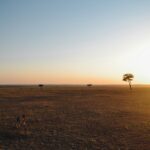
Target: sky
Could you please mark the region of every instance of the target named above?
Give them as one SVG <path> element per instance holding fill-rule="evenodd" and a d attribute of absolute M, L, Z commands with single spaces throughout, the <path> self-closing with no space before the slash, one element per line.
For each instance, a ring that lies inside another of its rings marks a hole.
<path fill-rule="evenodd" d="M 150 28 L 150 0 L 66 0 L 0 0 L 0 84 L 36 84 L 40 83 L 49 84 L 85 84 L 89 83 L 98 84 L 124 84 L 122 77 L 124 73 L 132 73 L 135 77 L 133 83 L 138 84 L 149 84 L 150 82 Z"/>

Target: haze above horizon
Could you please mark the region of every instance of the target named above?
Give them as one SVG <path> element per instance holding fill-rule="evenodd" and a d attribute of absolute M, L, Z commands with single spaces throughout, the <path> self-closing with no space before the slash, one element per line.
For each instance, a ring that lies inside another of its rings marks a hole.
<path fill-rule="evenodd" d="M 97 0 L 33 0 L 1 0 L 0 3 L 0 72 L 0 84 L 36 84 L 40 83 L 63 84 L 84 84 L 88 83 L 99 84 L 123 84 L 122 77 L 123 73 L 132 73 L 135 75 L 134 84 L 150 84 L 150 71 L 148 67 L 150 64 L 150 41 L 150 1 L 148 0 Z"/>

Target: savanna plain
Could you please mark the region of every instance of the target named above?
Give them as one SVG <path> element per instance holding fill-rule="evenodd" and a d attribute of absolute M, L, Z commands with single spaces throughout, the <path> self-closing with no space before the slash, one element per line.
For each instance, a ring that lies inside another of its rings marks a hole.
<path fill-rule="evenodd" d="M 128 86 L 93 86 L 89 87 L 85 86 L 45 86 L 44 87 L 32 86 L 0 86 L 0 150 L 51 150 L 124 150 L 150 150 L 150 86 L 133 86 L 133 90 L 131 92 Z M 26 125 L 27 129 L 25 133 L 21 127 L 16 129 L 16 117 L 21 115 L 26 114 Z"/>

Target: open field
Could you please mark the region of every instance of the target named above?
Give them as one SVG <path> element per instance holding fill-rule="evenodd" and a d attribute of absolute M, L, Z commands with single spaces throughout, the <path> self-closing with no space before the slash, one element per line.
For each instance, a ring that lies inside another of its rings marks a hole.
<path fill-rule="evenodd" d="M 0 149 L 17 150 L 36 150 L 40 149 L 43 150 L 47 149 L 56 150 L 97 150 L 95 149 L 104 150 L 150 150 L 150 87 L 134 87 L 132 92 L 129 91 L 128 86 L 95 86 L 91 87 L 81 86 L 46 86 L 42 89 L 35 86 L 18 86 L 14 87 L 2 86 L 0 88 Z M 24 134 L 21 129 L 15 129 L 16 117 L 25 113 L 27 117 L 28 132 Z"/>

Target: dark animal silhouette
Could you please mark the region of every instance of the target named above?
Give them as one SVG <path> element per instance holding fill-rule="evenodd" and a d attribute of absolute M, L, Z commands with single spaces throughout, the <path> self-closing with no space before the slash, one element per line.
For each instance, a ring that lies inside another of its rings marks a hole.
<path fill-rule="evenodd" d="M 91 84 L 87 84 L 88 87 L 91 87 L 93 85 Z"/>
<path fill-rule="evenodd" d="M 25 134 L 27 131 L 27 122 L 26 115 L 24 114 L 20 117 L 21 116 L 17 116 L 16 121 L 16 128 L 19 128 L 23 130 Z"/>
<path fill-rule="evenodd" d="M 19 128 L 21 124 L 21 121 L 19 115 L 16 119 L 16 128 Z"/>
<path fill-rule="evenodd" d="M 42 84 L 40 84 L 38 85 L 40 89 L 42 89 L 44 85 Z"/>

